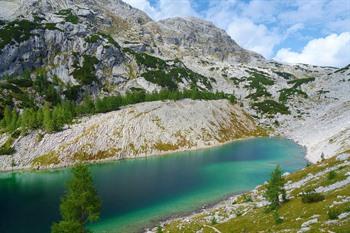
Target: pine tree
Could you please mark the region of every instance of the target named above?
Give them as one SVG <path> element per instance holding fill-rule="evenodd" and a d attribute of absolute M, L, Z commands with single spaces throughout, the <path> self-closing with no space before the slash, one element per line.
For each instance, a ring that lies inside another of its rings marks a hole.
<path fill-rule="evenodd" d="M 3 128 L 6 130 L 8 130 L 9 125 L 11 124 L 12 114 L 11 110 L 9 106 L 6 106 L 4 110 L 3 124 Z"/>
<path fill-rule="evenodd" d="M 20 116 L 20 125 L 23 132 L 24 130 L 24 132 L 31 129 L 35 129 L 36 127 L 36 112 L 32 109 L 25 109 Z"/>
<path fill-rule="evenodd" d="M 93 222 L 98 220 L 100 212 L 101 204 L 100 200 L 94 187 L 92 177 L 89 170 L 86 166 L 82 165 L 77 165 L 73 170 L 73 175 L 72 179 L 68 182 L 67 187 L 67 191 L 61 201 L 60 207 L 60 211 L 62 219 L 61 221 L 52 225 L 51 233 L 84 233 L 88 232 L 85 226 L 88 223 Z"/>
<path fill-rule="evenodd" d="M 55 124 L 53 120 L 52 113 L 52 111 L 50 109 L 48 104 L 47 103 L 44 105 L 43 112 L 43 126 L 45 131 L 50 132 L 54 132 L 55 130 Z"/>
<path fill-rule="evenodd" d="M 279 165 L 274 169 L 274 170 L 271 175 L 271 177 L 267 185 L 267 189 L 265 195 L 268 200 L 270 203 L 270 209 L 274 210 L 278 208 L 279 207 L 281 203 L 279 197 L 281 194 L 283 200 L 286 200 L 286 193 L 284 187 L 285 180 L 282 176 L 282 171 Z"/>
<path fill-rule="evenodd" d="M 10 118 L 9 122 L 7 126 L 7 130 L 10 132 L 14 132 L 18 127 L 18 122 L 19 124 L 18 118 L 18 114 L 15 108 L 14 107 L 10 114 L 11 115 Z"/>
<path fill-rule="evenodd" d="M 43 128 L 43 111 L 41 108 L 37 110 L 35 116 L 35 128 Z"/>
<path fill-rule="evenodd" d="M 95 105 L 93 101 L 90 96 L 86 96 L 80 105 L 78 109 L 78 112 L 83 115 L 87 114 L 91 114 L 94 113 L 95 109 Z"/>

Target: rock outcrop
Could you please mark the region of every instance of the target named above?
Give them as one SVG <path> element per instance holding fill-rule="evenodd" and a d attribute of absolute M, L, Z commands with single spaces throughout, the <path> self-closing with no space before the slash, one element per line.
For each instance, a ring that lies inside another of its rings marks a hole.
<path fill-rule="evenodd" d="M 221 91 L 236 96 L 240 105 L 248 114 L 254 117 L 260 126 L 272 128 L 273 134 L 285 136 L 295 140 L 307 148 L 307 159 L 314 162 L 349 149 L 350 125 L 350 96 L 348 92 L 350 85 L 350 65 L 340 69 L 333 67 L 321 67 L 302 64 L 288 65 L 266 60 L 260 55 L 242 48 L 233 41 L 226 33 L 209 22 L 194 18 L 176 18 L 154 21 L 143 12 L 132 7 L 120 0 L 61 0 L 57 1 L 47 0 L 1 1 L 0 18 L 0 114 L 6 105 L 11 105 L 21 111 L 24 106 L 38 107 L 44 105 L 45 97 L 32 86 L 18 86 L 10 80 L 23 76 L 29 71 L 29 77 L 33 82 L 39 77 L 45 77 L 63 99 L 74 93 L 73 100 L 78 102 L 85 96 L 100 97 L 123 94 L 128 91 L 141 90 L 148 92 L 158 91 L 166 88 L 181 90 L 193 88 L 212 92 Z M 56 148 L 42 146 L 46 151 L 28 153 L 23 138 L 14 142 L 17 151 L 15 163 L 21 166 L 28 166 L 35 157 L 52 151 Z M 110 149 L 121 150 L 128 144 L 135 144 L 130 135 L 129 142 L 123 141 L 123 146 L 97 144 L 92 151 L 87 147 L 86 154 L 96 154 L 97 150 L 106 151 Z M 191 137 L 189 143 L 201 146 L 203 136 L 199 130 L 188 132 Z M 79 134 L 80 124 L 60 133 Z M 12 157 L 6 155 L 1 158 L 6 168 L 11 163 Z M 162 134 L 175 132 L 166 128 L 170 132 L 155 133 L 158 137 L 153 140 L 163 141 Z M 227 114 L 229 106 L 217 109 L 211 106 L 223 115 Z M 140 121 L 137 126 L 143 129 L 148 127 L 148 121 Z M 219 128 L 213 127 L 211 135 L 219 135 Z M 137 149 L 138 154 L 149 154 L 157 151 L 144 151 Z M 72 155 L 78 151 L 74 147 L 70 147 Z M 66 158 L 62 155 L 58 155 L 61 162 Z M 132 145 L 125 153 L 136 154 L 131 152 Z M 195 106 L 206 107 L 199 102 Z M 92 116 L 99 119 L 106 116 Z M 216 139 L 211 145 L 220 142 Z M 189 124 L 186 129 L 192 129 Z M 3 138 L 0 142 L 7 142 Z M 172 145 L 176 142 L 171 140 Z"/>
<path fill-rule="evenodd" d="M 27 168 L 40 168 L 69 165 L 76 162 L 115 159 L 133 158 L 169 152 L 201 148 L 221 144 L 239 138 L 258 135 L 261 133 L 252 119 L 237 105 L 232 105 L 228 100 L 202 101 L 195 101 L 187 99 L 181 101 L 149 102 L 127 107 L 121 110 L 84 118 L 79 122 L 60 132 L 49 134 L 43 134 L 39 130 L 16 139 L 15 146 L 16 152 L 11 156 L 0 156 L 0 170 L 5 170 Z M 3 135 L 0 140 L 5 140 Z"/>

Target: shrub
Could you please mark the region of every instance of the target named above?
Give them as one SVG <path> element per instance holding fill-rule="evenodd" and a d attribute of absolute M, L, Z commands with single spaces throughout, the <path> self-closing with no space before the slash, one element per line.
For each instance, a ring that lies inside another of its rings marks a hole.
<path fill-rule="evenodd" d="M 40 25 L 35 22 L 34 22 L 27 20 L 18 20 L 20 19 L 7 23 L 2 27 L 0 29 L 0 49 L 4 48 L 6 45 L 10 44 L 19 43 L 27 40 L 33 35 L 32 32 L 35 29 L 40 28 Z"/>
<path fill-rule="evenodd" d="M 161 226 L 158 226 L 157 229 L 157 233 L 163 233 L 163 230 Z"/>
<path fill-rule="evenodd" d="M 61 10 L 56 14 L 64 16 L 66 22 L 69 22 L 73 24 L 77 24 L 79 21 L 79 17 L 74 14 L 73 15 L 72 9 L 63 9 Z"/>
<path fill-rule="evenodd" d="M 216 225 L 217 224 L 217 220 L 214 215 L 211 220 L 211 225 Z"/>
<path fill-rule="evenodd" d="M 334 180 L 332 179 L 336 178 L 337 175 L 335 171 L 330 171 L 328 174 L 327 178 L 329 179 L 327 180 Z"/>
<path fill-rule="evenodd" d="M 94 81 L 96 81 L 95 70 L 96 72 L 95 65 L 99 62 L 97 58 L 94 56 L 87 55 L 83 55 L 83 64 L 81 68 L 77 61 L 73 64 L 73 66 L 75 69 L 72 73 L 73 77 L 77 80 L 81 82 L 82 84 L 86 85 L 90 84 Z"/>
<path fill-rule="evenodd" d="M 254 109 L 263 114 L 273 115 L 277 113 L 286 114 L 290 114 L 288 107 L 281 103 L 279 103 L 273 100 L 265 100 L 261 102 L 257 102 L 252 105 Z"/>
<path fill-rule="evenodd" d="M 243 201 L 246 202 L 252 202 L 253 201 L 251 195 L 244 194 L 243 197 Z"/>
<path fill-rule="evenodd" d="M 332 220 L 337 219 L 339 215 L 343 213 L 348 212 L 350 211 L 350 205 L 344 205 L 342 206 L 335 206 L 331 208 L 329 208 L 327 212 L 328 218 Z"/>
<path fill-rule="evenodd" d="M 327 212 L 328 218 L 332 220 L 337 219 L 339 214 L 341 214 L 335 209 L 329 209 Z"/>
<path fill-rule="evenodd" d="M 283 220 L 280 216 L 278 210 L 274 210 L 276 211 L 273 211 L 273 217 L 276 224 L 280 224 L 284 221 Z"/>
<path fill-rule="evenodd" d="M 323 195 L 320 193 L 318 193 L 313 190 L 309 191 L 307 191 L 303 193 L 302 192 L 301 198 L 302 196 L 302 202 L 305 203 L 312 203 L 322 201 L 325 199 L 324 195 Z"/>
<path fill-rule="evenodd" d="M 11 137 L 9 137 L 5 143 L 0 147 L 0 155 L 10 155 L 14 153 L 15 151 L 15 150 L 12 146 L 14 139 Z"/>
<path fill-rule="evenodd" d="M 305 84 L 313 81 L 316 79 L 313 77 L 309 77 L 311 78 L 304 78 L 292 80 L 287 82 L 289 84 L 294 84 L 293 87 L 296 88 L 302 85 L 303 84 Z"/>
<path fill-rule="evenodd" d="M 293 87 L 291 88 L 287 88 L 279 90 L 280 94 L 279 97 L 279 101 L 283 102 L 284 104 L 291 96 L 298 95 L 299 95 L 305 98 L 309 97 L 308 96 L 305 92 L 299 89 Z"/>

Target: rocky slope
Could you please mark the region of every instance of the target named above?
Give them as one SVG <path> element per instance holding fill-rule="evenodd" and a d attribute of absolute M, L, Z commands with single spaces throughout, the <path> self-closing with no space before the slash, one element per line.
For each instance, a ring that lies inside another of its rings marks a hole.
<path fill-rule="evenodd" d="M 272 213 L 265 210 L 269 203 L 264 196 L 266 185 L 262 185 L 247 193 L 230 197 L 226 200 L 219 203 L 213 207 L 205 209 L 186 217 L 174 219 L 161 223 L 157 228 L 150 230 L 146 230 L 146 232 L 166 232 L 170 233 L 179 232 L 214 232 L 218 233 L 237 232 L 295 232 L 299 233 L 308 232 L 348 232 L 350 225 L 350 155 L 348 151 L 332 158 L 310 166 L 291 174 L 285 174 L 284 178 L 286 182 L 285 187 L 287 194 L 288 201 L 284 203 L 280 206 L 278 211 L 280 220 L 276 223 Z M 302 193 L 312 193 L 316 192 L 324 198 L 316 201 L 306 203 L 302 201 Z"/>
<path fill-rule="evenodd" d="M 224 31 L 215 27 L 212 23 L 193 18 L 174 18 L 155 22 L 141 11 L 135 9 L 119 0 L 80 0 L 76 1 L 68 0 L 53 1 L 47 0 L 12 1 L 1 1 L 0 18 L 0 115 L 2 115 L 4 107 L 9 105 L 20 111 L 24 108 L 36 108 L 51 100 L 53 93 L 63 99 L 78 102 L 85 96 L 99 97 L 122 94 L 128 91 L 142 90 L 150 92 L 166 89 L 195 89 L 215 92 L 222 91 L 236 96 L 241 107 L 254 118 L 255 122 L 263 127 L 271 129 L 273 133 L 291 138 L 306 146 L 308 159 L 316 163 L 322 156 L 327 157 L 350 148 L 349 140 L 350 132 L 350 97 L 348 93 L 350 85 L 350 66 L 340 69 L 332 67 L 320 67 L 302 64 L 294 65 L 287 65 L 265 60 L 262 56 L 239 47 Z M 41 137 L 50 139 L 49 143 L 44 145 L 45 140 L 36 144 L 34 139 L 39 132 L 34 132 L 10 142 L 17 151 L 14 156 L 6 155 L 0 157 L 3 169 L 13 165 L 24 167 L 32 166 L 34 159 L 42 155 L 49 154 L 52 158 L 53 164 L 69 160 L 69 153 L 84 152 L 88 158 L 100 151 L 118 151 L 135 156 L 131 147 L 127 150 L 122 148 L 135 143 L 131 134 L 122 140 L 117 137 L 99 138 L 103 132 L 99 125 L 94 137 L 82 137 L 78 144 L 85 145 L 88 139 L 97 145 L 91 149 L 87 145 L 85 151 L 78 146 L 71 146 L 62 154 L 51 153 L 58 151 L 53 142 L 64 142 L 67 135 L 80 135 L 83 128 L 93 128 L 93 122 L 115 122 L 108 117 L 118 117 L 123 111 L 96 115 L 61 132 L 53 134 L 40 133 Z M 226 122 L 233 107 L 219 102 L 223 106 L 219 108 L 214 104 L 205 105 L 199 101 L 192 105 L 199 113 L 207 114 L 209 120 L 202 122 L 205 130 L 212 131 L 211 135 L 217 137 L 220 133 L 220 127 L 209 127 L 209 121 Z M 202 131 L 183 124 L 178 118 L 178 130 L 188 130 L 189 143 L 200 146 L 205 145 Z M 176 132 L 170 128 L 163 132 L 158 126 L 153 136 L 148 133 L 142 138 L 153 143 L 164 140 L 163 135 L 172 135 Z M 129 126 L 144 130 L 149 128 L 149 120 L 137 121 Z M 143 155 L 160 151 L 152 149 L 142 151 L 140 141 L 135 151 Z M 191 109 L 186 107 L 180 115 L 191 115 Z M 4 144 L 9 143 L 5 134 L 0 137 L 0 142 Z M 148 109 L 151 103 L 144 103 L 136 107 Z M 180 104 L 156 103 L 160 106 L 176 106 Z M 169 136 L 169 142 L 173 145 L 177 139 L 173 136 Z M 33 144 L 45 148 L 28 150 Z M 211 146 L 221 141 L 209 139 Z M 192 124 L 196 118 L 192 118 L 186 122 Z M 129 114 L 126 119 L 131 119 L 134 114 Z M 106 140 L 106 144 L 100 144 L 99 141 Z M 161 119 L 165 113 L 158 113 Z M 36 81 L 44 80 L 44 85 Z M 247 115 L 247 121 L 253 124 Z M 142 131 L 131 131 L 138 134 Z M 195 114 L 198 119 L 202 118 Z"/>
<path fill-rule="evenodd" d="M 258 135 L 262 133 L 257 127 L 252 119 L 238 106 L 234 106 L 228 100 L 204 101 L 195 101 L 186 99 L 181 101 L 152 102 L 126 107 L 121 110 L 85 118 L 68 128 L 60 132 L 49 134 L 43 134 L 39 131 L 35 131 L 27 135 L 20 136 L 14 143 L 16 152 L 11 156 L 0 156 L 0 170 L 63 166 L 77 162 L 86 161 L 131 158 L 142 156 L 148 156 L 152 154 L 161 154 L 166 152 L 201 148 L 215 145 L 239 138 Z M 6 141 L 8 137 L 4 135 L 0 137 L 0 141 Z"/>

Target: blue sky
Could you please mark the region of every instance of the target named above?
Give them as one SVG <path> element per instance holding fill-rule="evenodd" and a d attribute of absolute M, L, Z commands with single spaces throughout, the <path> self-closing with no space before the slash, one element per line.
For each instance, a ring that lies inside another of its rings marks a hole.
<path fill-rule="evenodd" d="M 217 26 L 223 29 L 240 45 L 245 48 L 258 52 L 267 58 L 289 63 L 308 63 L 318 65 L 343 66 L 350 63 L 350 0 L 123 0 L 131 5 L 144 11 L 155 20 L 178 16 L 193 16 L 211 21 Z"/>

